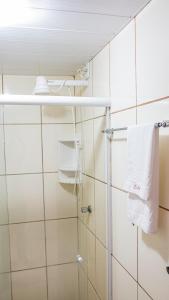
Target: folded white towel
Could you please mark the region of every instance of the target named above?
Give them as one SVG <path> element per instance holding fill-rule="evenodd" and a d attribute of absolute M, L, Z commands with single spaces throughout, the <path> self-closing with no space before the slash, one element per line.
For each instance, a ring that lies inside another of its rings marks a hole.
<path fill-rule="evenodd" d="M 128 216 L 131 222 L 141 227 L 145 233 L 153 233 L 157 231 L 158 223 L 159 192 L 159 130 L 151 124 L 132 126 L 128 128 L 128 162 L 127 179 L 123 188 L 129 193 L 128 198 Z"/>

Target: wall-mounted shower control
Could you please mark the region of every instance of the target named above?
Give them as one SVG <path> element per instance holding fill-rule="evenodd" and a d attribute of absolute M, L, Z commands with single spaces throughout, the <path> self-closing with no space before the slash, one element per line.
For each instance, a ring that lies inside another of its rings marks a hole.
<path fill-rule="evenodd" d="M 86 207 L 81 207 L 81 212 L 84 213 L 92 213 L 92 207 L 90 205 Z"/>

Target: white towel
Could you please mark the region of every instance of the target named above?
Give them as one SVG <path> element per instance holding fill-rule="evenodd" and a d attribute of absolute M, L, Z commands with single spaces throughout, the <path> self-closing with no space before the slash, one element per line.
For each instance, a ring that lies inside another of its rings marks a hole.
<path fill-rule="evenodd" d="M 154 127 L 154 125 L 150 124 L 145 124 L 147 125 L 132 126 L 128 128 L 128 162 L 127 179 L 125 183 L 124 188 L 128 193 L 128 216 L 130 221 L 135 224 L 141 227 L 144 232 L 149 233 L 153 233 L 157 231 L 158 223 L 159 192 L 159 129 Z"/>

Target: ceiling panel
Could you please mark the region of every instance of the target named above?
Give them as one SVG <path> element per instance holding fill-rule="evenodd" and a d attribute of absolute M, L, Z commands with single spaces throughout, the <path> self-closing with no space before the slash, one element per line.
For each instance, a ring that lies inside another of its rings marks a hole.
<path fill-rule="evenodd" d="M 91 59 L 132 19 L 129 17 L 135 15 L 149 0 L 57 0 L 28 0 L 26 4 L 30 7 L 21 18 L 17 18 L 15 24 L 10 24 L 10 27 L 0 27 L 0 72 L 7 74 L 15 74 L 22 75 L 33 74 L 56 75 L 74 75 L 79 66 L 87 62 Z M 23 0 L 23 4 L 27 1 Z M 14 2 L 19 0 L 13 0 Z"/>

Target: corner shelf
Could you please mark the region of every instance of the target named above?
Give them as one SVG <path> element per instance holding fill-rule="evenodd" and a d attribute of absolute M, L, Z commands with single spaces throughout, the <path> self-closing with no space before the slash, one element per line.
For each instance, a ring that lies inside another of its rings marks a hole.
<path fill-rule="evenodd" d="M 70 139 L 60 140 L 58 141 L 59 151 L 59 162 L 60 160 L 58 171 L 58 180 L 60 183 L 75 184 L 79 184 L 81 181 L 81 174 L 79 164 L 79 150 L 80 140 L 75 138 L 76 139 Z"/>

